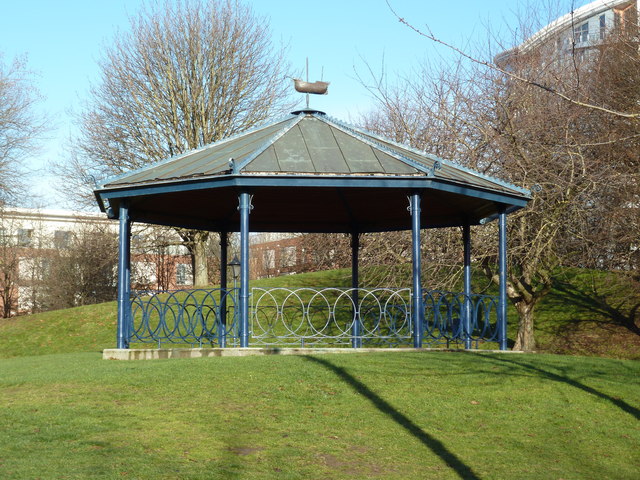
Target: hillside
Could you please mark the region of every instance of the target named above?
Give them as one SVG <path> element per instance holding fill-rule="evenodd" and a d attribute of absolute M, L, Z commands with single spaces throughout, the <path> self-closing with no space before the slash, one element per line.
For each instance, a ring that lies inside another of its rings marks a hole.
<path fill-rule="evenodd" d="M 629 319 L 633 313 L 639 314 L 640 295 L 637 283 L 625 276 L 574 269 L 567 269 L 553 291 L 541 302 L 536 311 L 536 335 L 540 352 L 602 356 L 617 358 L 640 359 L 640 335 L 638 329 L 638 317 L 634 325 Z M 85 352 L 95 352 L 115 347 L 116 323 L 116 305 L 114 302 L 49 312 L 0 320 L 0 358 L 58 353 Z M 350 276 L 345 270 L 302 274 L 254 281 L 253 286 L 284 286 L 288 287 L 311 286 L 347 286 Z M 517 320 L 514 309 L 509 307 L 509 337 L 513 339 Z"/>

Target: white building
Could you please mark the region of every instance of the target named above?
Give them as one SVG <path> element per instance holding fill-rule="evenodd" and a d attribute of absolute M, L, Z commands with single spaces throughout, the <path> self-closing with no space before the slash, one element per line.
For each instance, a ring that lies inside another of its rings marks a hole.
<path fill-rule="evenodd" d="M 497 65 L 507 65 L 517 56 L 521 56 L 542 49 L 549 49 L 543 53 L 556 60 L 571 56 L 575 56 L 579 58 L 591 49 L 601 44 L 610 32 L 637 28 L 638 22 L 638 6 L 640 0 L 596 0 L 557 19 L 546 26 L 530 37 L 517 47 L 503 52 L 496 56 L 495 61 Z"/>
<path fill-rule="evenodd" d="M 103 214 L 67 210 L 14 208 L 0 209 L 0 290 L 5 292 L 0 298 L 0 310 L 5 307 L 4 316 L 29 312 L 35 307 L 35 286 L 46 274 L 51 253 L 72 247 L 73 235 L 83 230 L 98 227 L 116 236 L 119 228 L 118 222 L 106 218 Z M 193 285 L 191 261 L 186 248 L 180 245 L 177 235 L 170 230 L 156 228 L 145 225 L 134 225 L 132 233 L 132 283 L 142 288 L 176 288 Z"/>

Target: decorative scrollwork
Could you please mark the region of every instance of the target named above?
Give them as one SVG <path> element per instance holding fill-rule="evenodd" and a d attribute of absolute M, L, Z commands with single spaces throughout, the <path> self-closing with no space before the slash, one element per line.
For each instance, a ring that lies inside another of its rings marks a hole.
<path fill-rule="evenodd" d="M 250 335 L 252 345 L 297 346 L 352 346 L 355 338 L 363 346 L 390 346 L 412 344 L 412 306 L 410 289 L 373 288 L 369 289 L 327 288 L 255 288 L 251 290 Z M 132 343 L 178 344 L 194 346 L 234 346 L 239 344 L 237 299 L 238 289 L 196 289 L 169 291 L 139 291 L 131 294 L 131 327 L 130 338 Z M 498 342 L 498 297 L 474 294 L 467 296 L 462 293 L 422 290 L 424 314 L 423 336 L 425 344 L 446 345 L 465 343 Z"/>
<path fill-rule="evenodd" d="M 423 298 L 425 315 L 424 326 L 424 338 L 426 343 L 447 344 L 469 341 L 478 346 L 479 342 L 498 342 L 498 336 L 498 298 L 493 296 L 474 294 L 468 296 L 463 293 L 423 290 Z"/>
<path fill-rule="evenodd" d="M 255 287 L 252 291 L 252 344 L 273 345 L 317 345 L 321 344 L 342 345 L 349 345 L 354 337 L 362 340 L 364 344 L 395 344 L 406 343 L 411 336 L 410 319 L 410 289 L 351 289 L 329 288 L 322 289 L 302 288 L 295 289 L 281 288 L 264 289 Z M 361 328 L 354 328 L 356 321 Z"/>
<path fill-rule="evenodd" d="M 228 341 L 234 342 L 237 338 L 235 295 L 233 289 L 196 289 L 192 290 L 160 291 L 141 291 L 133 292 L 131 300 L 131 342 L 155 343 L 159 346 L 164 343 L 198 345 L 225 346 Z"/>

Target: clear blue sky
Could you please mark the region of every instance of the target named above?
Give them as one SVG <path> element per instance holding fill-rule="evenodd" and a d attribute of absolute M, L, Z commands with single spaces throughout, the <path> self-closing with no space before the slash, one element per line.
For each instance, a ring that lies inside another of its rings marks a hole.
<path fill-rule="evenodd" d="M 426 58 L 441 58 L 449 53 L 435 47 L 398 22 L 383 0 L 246 0 L 258 15 L 269 17 L 274 41 L 289 44 L 289 61 L 300 73 L 304 73 L 305 59 L 309 57 L 311 81 L 319 80 L 322 72 L 324 79 L 331 82 L 328 96 L 313 96 L 311 105 L 346 121 L 370 108 L 371 98 L 355 78 L 354 69 L 366 76 L 365 62 L 379 70 L 384 57 L 385 68 L 390 76 L 408 72 Z M 127 30 L 129 17 L 136 14 L 144 0 L 0 0 L 0 53 L 5 64 L 17 55 L 27 54 L 29 67 L 37 74 L 36 83 L 45 99 L 41 108 L 51 116 L 54 128 L 41 154 L 31 159 L 30 164 L 33 168 L 45 168 L 50 161 L 64 159 L 63 144 L 73 131 L 69 111 L 78 108 L 89 87 L 98 77 L 97 60 L 118 29 Z M 514 26 L 517 0 L 458 0 L 454 2 L 437 0 L 389 0 L 397 13 L 418 27 L 428 25 L 437 36 L 462 47 L 485 39 L 487 24 L 497 31 L 506 31 Z M 45 193 L 42 206 L 52 208 L 61 206 L 51 190 L 44 174 L 39 174 L 38 190 Z M 589 2 L 576 0 L 574 8 Z M 565 14 L 572 3 L 567 0 Z"/>

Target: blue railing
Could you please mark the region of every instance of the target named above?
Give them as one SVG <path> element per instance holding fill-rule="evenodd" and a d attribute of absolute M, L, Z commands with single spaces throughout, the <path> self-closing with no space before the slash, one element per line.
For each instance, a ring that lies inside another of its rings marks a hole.
<path fill-rule="evenodd" d="M 224 347 L 238 344 L 236 300 L 238 295 L 234 289 L 195 289 L 193 290 L 158 291 L 137 291 L 132 294 L 131 303 L 131 342 L 162 344 L 187 344 L 193 346 L 213 346 Z"/>
<path fill-rule="evenodd" d="M 354 289 L 334 288 L 315 289 L 311 288 L 253 288 L 251 294 L 250 319 L 249 325 L 251 346 L 389 346 L 412 345 L 411 289 L 365 288 Z M 159 347 L 168 344 L 223 347 L 239 346 L 237 289 L 196 289 L 169 291 L 139 291 L 132 294 L 131 304 L 130 343 L 155 344 Z M 498 342 L 498 297 L 474 294 L 467 297 L 462 293 L 423 290 L 424 321 L 423 326 L 423 346 L 451 345 L 477 348 L 480 342 Z"/>
<path fill-rule="evenodd" d="M 452 343 L 471 345 L 477 348 L 480 342 L 498 342 L 498 297 L 478 294 L 467 295 L 460 293 L 423 289 L 424 319 L 424 344 L 443 344 L 450 348 Z"/>
<path fill-rule="evenodd" d="M 297 345 L 304 346 L 329 344 L 333 346 L 376 345 L 374 344 L 393 345 L 407 343 L 411 337 L 410 308 L 410 290 L 381 288 L 367 289 L 323 288 L 325 289 L 301 288 L 294 289 L 278 288 L 267 289 L 255 288 L 252 292 L 251 338 L 252 344 L 265 345 Z"/>

